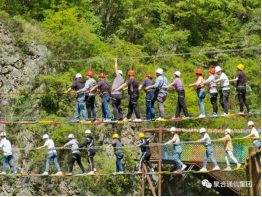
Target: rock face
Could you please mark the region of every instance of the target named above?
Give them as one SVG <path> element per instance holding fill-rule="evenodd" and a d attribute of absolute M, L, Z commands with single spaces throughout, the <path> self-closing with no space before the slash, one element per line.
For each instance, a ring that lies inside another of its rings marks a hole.
<path fill-rule="evenodd" d="M 34 83 L 34 79 L 40 73 L 39 66 L 45 62 L 48 51 L 46 47 L 42 45 L 37 44 L 35 40 L 28 41 L 27 46 L 31 52 L 26 54 L 17 46 L 18 42 L 12 34 L 12 33 L 5 28 L 4 24 L 0 23 L 0 76 L 0 93 L 11 93 L 26 92 L 30 92 L 30 88 Z M 2 116 L 3 110 L 4 107 L 10 105 L 10 98 L 6 96 L 2 95 L 0 98 L 0 116 Z"/>

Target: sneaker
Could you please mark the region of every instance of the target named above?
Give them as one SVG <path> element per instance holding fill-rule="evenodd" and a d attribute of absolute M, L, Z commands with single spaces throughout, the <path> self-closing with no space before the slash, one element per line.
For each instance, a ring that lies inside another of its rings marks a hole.
<path fill-rule="evenodd" d="M 88 175 L 92 174 L 96 174 L 95 173 L 94 171 L 90 171 L 88 174 Z"/>
<path fill-rule="evenodd" d="M 251 109 L 249 112 L 248 110 L 248 114 L 252 114 L 252 113 Z"/>
<path fill-rule="evenodd" d="M 95 167 L 94 170 L 95 174 L 97 171 Z"/>
<path fill-rule="evenodd" d="M 137 172 L 133 172 L 136 174 L 142 174 L 142 171 L 135 171 Z"/>
<path fill-rule="evenodd" d="M 74 174 L 71 173 L 67 173 L 66 175 L 70 176 Z"/>
<path fill-rule="evenodd" d="M 126 118 L 122 121 L 132 121 L 131 117 L 130 119 Z"/>
<path fill-rule="evenodd" d="M 208 117 L 218 117 L 217 113 L 213 112 L 215 113 L 213 113 Z"/>
<path fill-rule="evenodd" d="M 245 113 L 240 111 L 236 114 L 243 114 Z"/>
<path fill-rule="evenodd" d="M 71 122 L 79 122 L 79 119 L 72 119 Z"/>
<path fill-rule="evenodd" d="M 111 122 L 111 119 L 105 119 L 104 122 Z"/>
<path fill-rule="evenodd" d="M 137 121 L 138 122 L 143 120 L 140 119 L 135 119 L 132 121 Z"/>
<path fill-rule="evenodd" d="M 118 120 L 111 120 L 111 123 L 118 123 Z"/>
<path fill-rule="evenodd" d="M 172 119 L 175 119 L 180 118 L 180 117 L 173 116 Z"/>
<path fill-rule="evenodd" d="M 151 121 L 155 121 L 157 119 L 153 118 L 152 117 Z"/>
<path fill-rule="evenodd" d="M 118 172 L 115 174 L 124 174 L 124 172 Z"/>
<path fill-rule="evenodd" d="M 228 166 L 228 167 L 223 170 L 232 170 L 230 166 Z"/>
<path fill-rule="evenodd" d="M 216 166 L 212 169 L 215 170 L 220 170 L 220 167 L 218 166 Z"/>
<path fill-rule="evenodd" d="M 183 164 L 181 170 L 182 172 L 187 166 Z"/>
<path fill-rule="evenodd" d="M 1 172 L 0 175 L 6 175 L 6 172 Z"/>
<path fill-rule="evenodd" d="M 157 121 L 164 120 L 164 118 L 160 117 L 155 120 Z"/>
<path fill-rule="evenodd" d="M 238 170 L 241 166 L 240 162 L 238 165 L 237 163 L 237 168 Z"/>
<path fill-rule="evenodd" d="M 85 120 L 81 120 L 80 123 L 89 122 L 89 121 Z M 90 121 L 90 122 L 91 122 L 92 121 Z"/>
<path fill-rule="evenodd" d="M 220 116 L 222 117 L 227 117 L 229 115 L 225 113 Z"/>
<path fill-rule="evenodd" d="M 207 171 L 207 168 L 202 168 L 198 171 Z"/>
<path fill-rule="evenodd" d="M 188 119 L 190 117 L 183 116 L 182 119 Z"/>
<path fill-rule="evenodd" d="M 177 171 L 174 171 L 174 173 L 182 173 L 182 169 L 178 169 Z"/>
<path fill-rule="evenodd" d="M 40 175 L 48 175 L 48 172 L 46 170 L 45 172 Z"/>
<path fill-rule="evenodd" d="M 62 175 L 63 174 L 62 171 L 58 171 L 55 175 Z"/>
<path fill-rule="evenodd" d="M 14 171 L 13 174 L 17 174 L 17 171 Z"/>
<path fill-rule="evenodd" d="M 113 172 L 115 173 L 111 173 L 114 175 L 118 173 L 119 172 Z"/>
<path fill-rule="evenodd" d="M 197 117 L 200 118 L 205 118 L 206 116 L 202 114 L 201 114 Z"/>

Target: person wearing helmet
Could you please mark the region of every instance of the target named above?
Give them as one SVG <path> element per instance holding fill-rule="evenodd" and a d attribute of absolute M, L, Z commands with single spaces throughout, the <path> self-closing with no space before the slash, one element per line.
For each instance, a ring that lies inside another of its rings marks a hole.
<path fill-rule="evenodd" d="M 210 158 L 210 159 L 215 166 L 213 169 L 214 170 L 220 170 L 219 166 L 217 164 L 216 160 L 214 159 L 213 152 L 213 148 L 211 144 L 211 140 L 209 135 L 206 133 L 206 129 L 205 128 L 201 128 L 200 130 L 200 134 L 204 137 L 197 141 L 198 142 L 203 142 L 204 146 L 205 146 L 206 150 L 203 160 L 203 165 L 202 169 L 199 170 L 202 171 L 207 171 L 207 167 L 206 169 L 207 163 L 207 159 Z"/>
<path fill-rule="evenodd" d="M 75 119 L 71 120 L 74 122 L 79 122 L 80 111 L 81 113 L 82 111 L 83 120 L 80 122 L 86 122 L 86 113 L 84 103 L 85 97 L 84 92 L 78 92 L 76 97 L 77 99 L 77 103 Z M 76 76 L 76 80 L 75 80 L 70 88 L 66 91 L 64 93 L 72 92 L 71 90 L 76 90 L 74 91 L 75 92 L 83 88 L 84 88 L 84 82 L 82 80 L 82 75 L 78 73 Z"/>
<path fill-rule="evenodd" d="M 98 84 L 97 83 L 93 77 L 94 75 L 92 71 L 88 71 L 86 74 L 86 79 L 87 79 L 85 83 L 85 87 L 77 91 L 77 93 L 80 92 L 84 92 L 85 94 L 85 98 L 86 106 L 88 114 L 88 122 L 91 122 L 92 118 L 92 114 L 93 116 L 93 122 L 96 121 L 95 101 L 95 96 L 94 92 L 90 92 L 91 88 Z"/>
<path fill-rule="evenodd" d="M 220 103 L 224 110 L 224 114 L 221 115 L 221 117 L 227 117 L 229 113 L 228 110 L 228 100 L 230 93 L 230 86 L 227 75 L 226 74 L 222 72 L 222 68 L 220 66 L 216 66 L 215 69 L 216 74 L 220 77 L 219 78 L 209 84 L 218 83 L 220 82 L 221 91 L 220 89 Z"/>
<path fill-rule="evenodd" d="M 183 88 L 182 81 L 180 79 L 181 73 L 180 71 L 176 71 L 174 74 L 174 81 L 168 86 L 164 88 L 169 89 L 175 89 L 176 93 L 177 91 L 178 97 L 176 109 L 176 113 L 174 117 L 172 118 L 179 118 L 182 110 L 183 109 L 185 117 L 188 118 L 189 118 L 189 116 L 185 102 L 185 92 Z"/>
<path fill-rule="evenodd" d="M 3 172 L 0 173 L 0 175 L 6 175 L 6 163 L 8 163 L 12 169 L 14 174 L 18 174 L 17 173 L 16 169 L 12 161 L 13 156 L 12 155 L 12 149 L 11 142 L 6 138 L 6 134 L 5 132 L 1 132 L 0 134 L 1 140 L 0 145 L 0 149 L 2 149 L 4 154 L 3 157 Z"/>
<path fill-rule="evenodd" d="M 44 145 L 37 148 L 35 149 L 37 150 L 47 148 L 48 150 L 48 154 L 46 164 L 46 169 L 44 173 L 41 174 L 44 175 L 48 175 L 49 167 L 51 160 L 53 160 L 56 167 L 58 171 L 56 174 L 57 175 L 62 175 L 62 172 L 57 160 L 57 151 L 55 149 L 54 141 L 51 139 L 49 139 L 49 135 L 45 134 L 43 136 L 44 141 L 45 139 L 45 143 Z"/>
<path fill-rule="evenodd" d="M 229 159 L 229 158 L 233 160 L 236 164 L 237 165 L 237 169 L 240 168 L 241 165 L 234 156 L 233 153 L 233 147 L 231 139 L 231 129 L 226 129 L 225 132 L 225 137 L 223 138 L 218 139 L 218 140 L 223 141 L 224 141 L 225 157 L 226 162 L 227 166 L 228 167 L 223 170 L 231 170 Z"/>
<path fill-rule="evenodd" d="M 157 78 L 155 84 L 147 87 L 144 89 L 147 90 L 153 88 L 155 88 L 155 100 L 157 100 L 158 104 L 159 111 L 160 117 L 157 119 L 155 120 L 159 121 L 164 120 L 164 107 L 163 103 L 164 103 L 166 99 L 168 94 L 167 90 L 163 88 L 169 85 L 169 83 L 166 77 L 163 76 L 163 69 L 159 68 L 156 70 L 156 74 Z"/>
<path fill-rule="evenodd" d="M 239 64 L 237 67 L 237 74 L 235 79 L 231 80 L 228 81 L 236 84 L 237 85 L 236 89 L 238 96 L 238 98 L 240 106 L 240 112 L 239 110 L 238 114 L 244 114 L 244 105 L 246 106 L 248 113 L 253 113 L 250 110 L 249 105 L 246 99 L 246 74 L 242 71 L 244 70 L 244 66 L 243 64 Z"/>
<path fill-rule="evenodd" d="M 124 152 L 122 148 L 124 145 L 124 144 L 120 139 L 118 134 L 114 134 L 112 137 L 113 140 L 112 143 L 107 146 L 107 148 L 111 147 L 112 145 L 114 148 L 114 149 L 116 157 L 116 172 L 113 174 L 124 174 L 124 171 L 122 166 L 121 161 L 122 160 L 124 156 Z"/>
<path fill-rule="evenodd" d="M 182 173 L 182 172 L 187 166 L 182 163 L 181 158 L 182 149 L 180 143 L 180 139 L 175 127 L 171 127 L 173 128 L 170 128 L 170 131 L 173 136 L 173 138 L 169 141 L 166 143 L 165 144 L 165 145 L 172 144 L 173 144 L 174 149 L 175 151 L 174 160 L 176 164 L 177 168 L 177 171 L 174 172 L 178 173 Z"/>
<path fill-rule="evenodd" d="M 115 72 L 116 76 L 112 86 L 111 94 L 112 100 L 112 105 L 114 116 L 114 120 L 113 118 L 112 122 L 122 121 L 123 119 L 123 111 L 121 107 L 121 105 L 122 93 L 119 91 L 113 91 L 116 89 L 120 87 L 124 82 L 124 80 L 122 76 L 123 74 L 122 70 L 118 70 L 118 67 L 117 58 L 115 58 Z"/>
<path fill-rule="evenodd" d="M 95 144 L 93 136 L 92 137 L 91 132 L 90 130 L 86 130 L 85 132 L 85 136 L 86 138 L 84 143 L 79 146 L 79 148 L 83 148 L 83 147 L 87 148 L 88 160 L 89 165 L 90 163 L 90 169 L 91 171 L 87 174 L 94 174 L 96 171 L 94 164 L 95 148 L 94 149 L 95 145 Z"/>
<path fill-rule="evenodd" d="M 244 137 L 243 138 L 243 139 L 248 138 L 253 138 L 253 144 L 254 146 L 259 148 L 260 151 L 261 147 L 261 143 L 259 139 L 259 133 L 255 127 L 254 123 L 253 121 L 249 121 L 248 124 L 248 126 L 251 131 L 251 132 L 248 136 Z"/>
<path fill-rule="evenodd" d="M 204 88 L 204 84 L 203 84 L 205 80 L 204 79 L 202 75 L 202 69 L 197 68 L 195 74 L 196 74 L 198 79 L 197 79 L 196 83 L 188 85 L 190 86 L 188 87 L 195 87 L 197 91 L 198 99 L 198 104 L 200 108 L 201 112 L 201 114 L 197 117 L 200 118 L 204 118 L 206 117 L 205 114 L 204 99 L 206 95 L 206 92 Z"/>
<path fill-rule="evenodd" d="M 154 120 L 155 118 L 155 110 L 154 106 L 155 100 L 155 90 L 154 88 L 150 88 L 150 89 L 145 90 L 146 94 L 146 112 L 147 120 Z M 153 75 L 149 73 L 140 85 L 139 88 L 140 91 L 142 87 L 146 87 L 154 85 L 154 82 L 152 81 L 153 77 Z"/>
<path fill-rule="evenodd" d="M 213 107 L 213 113 L 209 116 L 212 117 L 218 117 L 217 113 L 218 109 L 217 102 L 218 91 L 217 87 L 217 83 L 215 83 L 209 84 L 214 81 L 218 78 L 215 74 L 215 68 L 210 68 L 209 73 L 209 77 L 203 84 L 208 86 L 209 88 L 209 94 L 211 103 Z"/>
<path fill-rule="evenodd" d="M 135 173 L 142 173 L 142 169 L 144 161 L 145 160 L 147 164 L 150 168 L 150 171 L 153 172 L 154 172 L 153 166 L 152 165 L 150 161 L 151 153 L 149 145 L 149 141 L 151 141 L 146 137 L 145 137 L 144 133 L 139 133 L 139 135 L 138 136 L 141 141 L 141 143 L 137 146 L 140 147 L 142 155 L 141 156 L 139 163 L 139 170 Z"/>
<path fill-rule="evenodd" d="M 86 174 L 86 172 L 81 162 L 81 154 L 79 150 L 78 151 L 79 146 L 78 148 L 78 142 L 75 138 L 74 140 L 74 136 L 73 134 L 69 134 L 68 138 L 69 142 L 68 142 L 63 146 L 60 148 L 63 149 L 68 146 L 71 147 L 72 156 L 69 167 L 69 173 L 68 173 L 65 175 L 72 176 L 73 166 L 75 161 L 77 161 L 77 162 L 83 173 L 84 174 Z"/>
<path fill-rule="evenodd" d="M 131 69 L 128 73 L 129 79 L 126 83 L 123 84 L 118 88 L 114 90 L 115 92 L 119 91 L 125 87 L 126 86 L 128 86 L 128 93 L 130 98 L 129 102 L 128 111 L 127 117 L 123 120 L 126 121 L 131 121 L 131 117 L 133 113 L 134 110 L 137 118 L 132 121 L 142 121 L 141 118 L 139 109 L 138 105 L 139 91 L 139 84 L 136 78 L 135 77 L 135 72 L 132 70 Z"/>
<path fill-rule="evenodd" d="M 97 89 L 99 89 L 101 98 L 102 98 L 102 118 L 104 122 L 110 122 L 111 120 L 111 115 L 109 107 L 110 95 L 110 87 L 107 81 L 105 81 L 106 75 L 104 73 L 100 73 L 99 78 L 99 83 L 93 87 L 90 91 L 91 92 Z"/>

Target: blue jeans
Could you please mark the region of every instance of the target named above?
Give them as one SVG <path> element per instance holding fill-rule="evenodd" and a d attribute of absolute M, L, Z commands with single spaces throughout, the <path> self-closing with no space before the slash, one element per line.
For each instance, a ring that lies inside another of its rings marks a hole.
<path fill-rule="evenodd" d="M 4 155 L 3 158 L 3 172 L 6 172 L 6 165 L 7 161 L 8 163 L 13 170 L 14 173 L 16 170 L 14 164 L 12 162 L 12 155 L 7 155 L 9 156 Z"/>
<path fill-rule="evenodd" d="M 109 96 L 104 96 L 106 97 L 102 97 L 102 118 L 105 119 L 111 119 L 111 114 L 109 109 L 109 105 L 108 105 L 110 98 Z"/>
<path fill-rule="evenodd" d="M 182 147 L 179 145 L 175 145 L 177 146 L 174 146 L 175 151 L 174 160 L 176 164 L 178 169 L 182 169 L 181 168 L 183 164 L 181 161 L 181 159 Z"/>
<path fill-rule="evenodd" d="M 201 114 L 204 115 L 205 115 L 204 100 L 204 99 L 206 95 L 206 94 L 205 90 L 199 90 L 201 91 L 197 91 L 198 99 L 198 105 L 200 106 Z"/>
<path fill-rule="evenodd" d="M 261 142 L 258 140 L 255 144 L 254 142 L 254 146 L 259 148 L 260 151 L 261 147 Z"/>
<path fill-rule="evenodd" d="M 124 153 L 117 153 L 116 156 L 116 172 L 123 172 L 123 168 L 121 162 L 122 159 L 124 155 Z"/>
<path fill-rule="evenodd" d="M 77 98 L 77 105 L 75 119 L 79 119 L 80 114 L 80 110 L 82 112 L 83 120 L 86 120 L 86 113 L 84 104 L 85 98 L 84 96 L 82 97 Z"/>
<path fill-rule="evenodd" d="M 203 163 L 203 168 L 206 168 L 207 162 L 207 161 L 208 156 L 216 167 L 217 165 L 217 163 L 213 156 L 213 147 L 211 146 L 206 146 L 206 152 L 204 156 Z"/>
<path fill-rule="evenodd" d="M 53 159 L 54 163 L 57 168 L 58 171 L 61 171 L 61 169 L 57 161 L 57 153 L 55 152 L 53 153 L 48 153 L 48 155 L 46 163 L 46 172 L 50 171 L 49 170 L 49 166 L 52 159 Z"/>
<path fill-rule="evenodd" d="M 155 104 L 155 92 L 153 91 L 146 94 L 146 109 L 147 119 L 154 119 L 155 115 L 154 102 Z"/>

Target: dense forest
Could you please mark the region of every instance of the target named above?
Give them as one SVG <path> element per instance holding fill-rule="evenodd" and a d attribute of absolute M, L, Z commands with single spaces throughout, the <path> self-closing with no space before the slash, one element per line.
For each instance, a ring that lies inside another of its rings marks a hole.
<path fill-rule="evenodd" d="M 155 72 L 156 68 L 162 68 L 169 82 L 173 82 L 173 73 L 177 70 L 182 71 L 181 79 L 184 85 L 192 84 L 196 81 L 195 68 L 203 68 L 204 78 L 208 78 L 208 69 L 220 65 L 229 78 L 233 79 L 236 75 L 236 66 L 240 63 L 244 64 L 247 77 L 247 99 L 252 110 L 261 108 L 261 1 L 257 0 L 113 0 L 35 0 L 28 1 L 14 0 L 1 0 L 0 5 L 0 21 L 12 34 L 15 44 L 23 57 L 35 55 L 31 48 L 31 44 L 34 40 L 39 44 L 47 47 L 44 56 L 45 62 L 39 66 L 40 74 L 35 76 L 33 84 L 23 84 L 17 88 L 17 92 L 58 92 L 67 90 L 71 85 L 77 72 L 84 76 L 88 70 L 93 70 L 96 81 L 100 72 L 105 72 L 107 80 L 111 86 L 115 77 L 114 68 L 114 58 L 118 58 L 119 69 L 124 71 L 124 80 L 128 79 L 127 72 L 132 68 L 136 73 L 136 77 L 140 84 L 147 73 L 152 73 L 155 81 Z M 142 128 L 165 127 L 198 128 L 202 127 L 223 129 L 227 127 L 234 129 L 247 129 L 247 120 L 253 120 L 261 128 L 260 116 L 247 117 L 235 117 L 224 119 L 187 121 L 172 123 L 144 123 L 131 128 L 127 126 L 101 126 L 47 125 L 7 126 L 6 130 L 10 133 L 10 138 L 17 147 L 37 146 L 42 143 L 41 139 L 44 133 L 49 133 L 59 147 L 66 142 L 67 135 L 73 132 L 81 142 L 84 138 L 82 132 L 88 127 L 94 131 L 94 135 L 101 145 L 116 131 L 125 138 L 135 138 Z M 72 119 L 75 113 L 76 100 L 74 94 L 62 95 L 49 95 L 10 96 L 11 104 L 1 109 L 3 117 L 7 119 L 11 117 L 36 117 L 44 120 L 51 118 L 55 120 L 64 121 Z M 94 182 L 89 179 L 83 179 L 83 184 L 89 184 L 88 188 L 81 189 L 80 195 L 140 195 L 140 182 L 126 178 L 111 179 L 107 178 Z M 43 169 L 46 153 L 37 151 L 29 153 L 21 153 L 23 157 L 30 165 L 27 170 Z M 200 114 L 195 88 L 185 87 L 186 96 L 185 100 L 190 116 L 196 116 Z M 114 170 L 114 156 L 109 156 L 100 151 L 96 157 L 99 168 L 106 172 Z M 171 90 L 164 105 L 167 119 L 175 115 L 177 94 Z M 239 105 L 234 85 L 231 85 L 231 94 L 229 98 L 229 112 L 234 113 L 239 112 Z M 127 171 L 133 171 L 136 163 L 133 159 L 137 157 L 134 150 L 126 150 L 128 156 L 125 157 L 124 166 Z M 200 134 L 192 133 L 182 133 L 181 140 L 194 140 L 200 138 Z M 141 92 L 139 100 L 139 108 L 145 119 L 145 93 Z M 59 158 L 63 167 L 66 171 L 70 154 L 61 154 Z M 207 115 L 212 114 L 212 107 L 208 94 L 204 101 Z M 28 135 L 31 142 L 20 142 L 16 135 L 18 131 L 23 135 Z M 101 113 L 101 99 L 97 94 L 96 101 L 96 109 L 99 117 Z M 126 116 L 128 103 L 128 96 L 125 92 L 122 105 Z M 238 144 L 253 144 L 249 141 L 240 140 Z M 215 138 L 222 137 L 222 134 L 211 134 Z M 104 158 L 108 159 L 110 165 L 105 166 Z M 204 53 L 207 51 L 223 51 L 216 53 Z M 56 190 L 48 195 L 58 195 Z M 242 134 L 234 134 L 234 137 L 242 137 Z M 248 49 L 229 52 L 233 49 Z M 223 108 L 218 103 L 220 114 Z M 171 136 L 164 136 L 165 141 Z M 2 47 L 1 52 L 8 51 Z M 21 166 L 27 162 L 22 162 L 20 157 Z M 147 194 L 152 195 L 148 189 Z M 100 187 L 99 185 L 112 187 Z"/>

